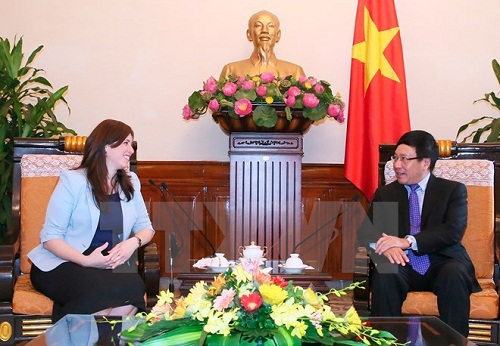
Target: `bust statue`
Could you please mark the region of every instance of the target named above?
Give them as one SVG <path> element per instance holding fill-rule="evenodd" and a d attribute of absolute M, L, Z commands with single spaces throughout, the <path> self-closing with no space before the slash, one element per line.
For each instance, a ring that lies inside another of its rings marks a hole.
<path fill-rule="evenodd" d="M 285 61 L 277 59 L 274 53 L 274 47 L 281 37 L 281 33 L 279 19 L 273 14 L 267 11 L 260 11 L 251 16 L 248 22 L 247 39 L 253 43 L 254 49 L 250 58 L 243 60 L 229 63 L 223 67 L 220 77 L 221 79 L 230 75 L 242 76 L 247 75 L 258 75 L 264 72 L 272 72 L 283 78 L 290 75 L 297 79 L 305 74 L 301 66 Z"/>

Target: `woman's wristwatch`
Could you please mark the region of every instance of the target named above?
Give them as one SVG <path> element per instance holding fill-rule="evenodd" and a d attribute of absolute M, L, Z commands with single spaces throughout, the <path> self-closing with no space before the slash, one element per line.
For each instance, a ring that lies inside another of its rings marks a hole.
<path fill-rule="evenodd" d="M 142 242 L 141 238 L 137 237 L 139 236 L 134 236 L 134 238 L 136 238 L 138 243 L 138 247 L 141 247 L 142 246 Z"/>

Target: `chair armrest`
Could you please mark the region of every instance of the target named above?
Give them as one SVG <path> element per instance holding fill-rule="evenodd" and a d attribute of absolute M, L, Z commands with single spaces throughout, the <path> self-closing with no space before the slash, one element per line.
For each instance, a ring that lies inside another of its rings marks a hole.
<path fill-rule="evenodd" d="M 0 245 L 0 310 L 4 310 L 4 307 L 8 307 L 8 310 L 11 309 L 12 300 L 14 283 L 17 276 L 15 272 L 16 265 L 17 251 L 17 244 L 12 244 L 10 245 Z M 0 313 L 5 313 L 4 311 L 0 311 Z"/>
<path fill-rule="evenodd" d="M 145 283 L 146 288 L 147 300 L 147 307 L 150 308 L 156 304 L 157 300 L 157 296 L 159 293 L 160 273 L 158 249 L 156 243 L 149 243 L 139 249 L 138 257 L 139 263 L 139 272 Z"/>
<path fill-rule="evenodd" d="M 366 247 L 358 247 L 355 256 L 355 262 L 353 278 L 353 283 L 359 282 L 363 282 L 362 287 L 364 288 L 355 288 L 353 293 L 353 304 L 356 309 L 361 316 L 368 316 L 370 313 L 370 294 L 371 290 L 370 279 L 370 274 L 372 263 L 370 259 L 369 254 Z"/>

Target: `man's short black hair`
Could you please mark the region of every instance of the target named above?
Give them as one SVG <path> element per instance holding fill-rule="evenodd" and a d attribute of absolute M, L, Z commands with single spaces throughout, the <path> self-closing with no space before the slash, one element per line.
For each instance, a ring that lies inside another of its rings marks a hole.
<path fill-rule="evenodd" d="M 421 130 L 415 130 L 406 133 L 401 137 L 397 143 L 396 147 L 402 144 L 415 148 L 416 154 L 420 161 L 424 158 L 428 158 L 431 160 L 430 165 L 430 170 L 431 172 L 434 168 L 439 155 L 439 149 L 437 145 L 436 141 L 433 136 L 429 133 L 425 131 Z"/>

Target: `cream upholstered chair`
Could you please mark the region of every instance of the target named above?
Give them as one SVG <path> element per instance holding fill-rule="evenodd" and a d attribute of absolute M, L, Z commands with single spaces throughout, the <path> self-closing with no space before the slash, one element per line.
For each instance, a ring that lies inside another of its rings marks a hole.
<path fill-rule="evenodd" d="M 497 253 L 495 234 L 496 224 L 495 219 L 498 215 L 498 206 L 495 202 L 495 184 L 500 178 L 497 158 L 500 154 L 500 148 L 477 145 L 453 144 L 448 141 L 438 143 L 440 147 L 440 158 L 437 162 L 433 173 L 439 177 L 459 181 L 465 184 L 468 192 L 468 225 L 462 243 L 466 248 L 474 264 L 477 278 L 483 290 L 471 295 L 470 321 L 469 325 L 470 331 L 469 340 L 476 342 L 482 342 L 490 345 L 499 343 L 499 290 Z M 402 313 L 410 315 L 439 315 L 437 304 L 437 297 L 431 292 L 410 292 L 402 307 Z M 381 145 L 380 150 L 381 155 L 380 162 L 381 184 L 387 184 L 395 180 L 395 176 L 391 162 L 387 161 L 395 149 L 393 145 Z M 365 249 L 360 249 L 357 258 L 355 281 L 368 280 L 365 286 L 369 287 L 369 276 L 365 270 L 370 269 L 370 263 Z M 360 310 L 369 313 L 369 291 L 355 290 L 354 305 Z"/>
<path fill-rule="evenodd" d="M 9 245 L 0 246 L 0 318 L 0 342 L 12 343 L 31 338 L 43 332 L 50 326 L 53 302 L 47 297 L 35 290 L 31 283 L 29 275 L 31 264 L 26 254 L 40 243 L 39 233 L 44 222 L 46 207 L 58 180 L 59 173 L 63 170 L 77 167 L 81 161 L 86 137 L 63 137 L 59 139 L 15 139 L 14 145 L 13 208 L 11 227 L 7 235 Z M 139 250 L 139 270 L 146 282 L 148 307 L 153 305 L 159 290 L 159 270 L 156 244 L 149 244 Z M 137 163 L 135 153 L 131 160 L 130 169 L 135 171 Z"/>

